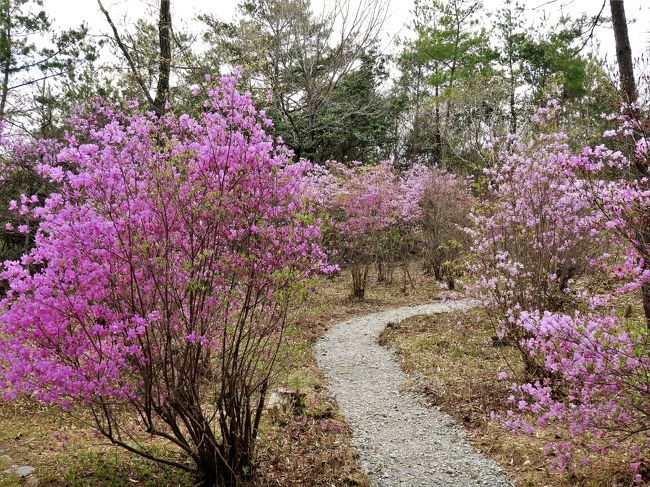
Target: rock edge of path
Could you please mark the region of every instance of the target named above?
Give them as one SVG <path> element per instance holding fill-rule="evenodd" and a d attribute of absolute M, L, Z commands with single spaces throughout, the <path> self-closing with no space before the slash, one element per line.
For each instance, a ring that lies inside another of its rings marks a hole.
<path fill-rule="evenodd" d="M 450 416 L 437 409 L 427 408 L 422 397 L 399 391 L 407 377 L 402 371 L 395 353 L 377 343 L 379 335 L 389 322 L 397 322 L 416 315 L 441 313 L 467 309 L 476 305 L 476 301 L 465 299 L 418 306 L 403 307 L 359 317 L 336 324 L 315 345 L 317 362 L 327 377 L 330 391 L 335 397 L 343 414 L 353 429 L 353 446 L 359 453 L 361 462 L 373 486 L 418 486 L 499 487 L 511 485 L 500 466 L 476 452 L 466 440 L 465 432 Z"/>

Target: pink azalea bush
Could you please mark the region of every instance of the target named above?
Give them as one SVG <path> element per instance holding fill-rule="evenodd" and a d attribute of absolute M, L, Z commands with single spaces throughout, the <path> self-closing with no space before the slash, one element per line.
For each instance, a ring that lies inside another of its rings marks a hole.
<path fill-rule="evenodd" d="M 312 175 L 313 191 L 329 218 L 328 231 L 326 237 L 331 253 L 338 263 L 349 268 L 353 279 L 353 297 L 363 299 L 367 282 L 368 271 L 372 263 L 382 259 L 384 265 L 397 256 L 406 257 L 411 231 L 420 214 L 418 204 L 419 197 L 418 188 L 402 180 L 388 161 L 373 166 L 354 163 L 350 166 L 331 161 L 326 167 L 315 169 Z"/>
<path fill-rule="evenodd" d="M 392 218 L 379 234 L 375 244 L 375 253 L 378 281 L 391 283 L 393 276 L 393 272 L 398 265 L 402 268 L 403 281 L 402 292 L 406 292 L 408 282 L 413 287 L 415 286 L 410 273 L 410 259 L 421 252 L 422 221 L 423 215 L 421 200 L 429 181 L 428 176 L 428 169 L 421 165 L 417 164 L 407 172 L 393 174 L 393 193 L 391 197 L 392 204 L 391 208 Z"/>
<path fill-rule="evenodd" d="M 539 310 L 560 311 L 570 297 L 571 285 L 588 270 L 589 256 L 597 252 L 598 244 L 590 234 L 593 209 L 583 196 L 578 178 L 566 173 L 563 163 L 572 157 L 565 135 L 556 133 L 540 133 L 527 143 L 511 136 L 505 143 L 505 147 L 495 150 L 495 167 L 485 170 L 487 185 L 485 200 L 471 211 L 472 226 L 467 230 L 472 239 L 473 260 L 471 269 L 476 279 L 476 288 L 481 298 L 485 301 L 498 335 L 519 347 L 529 373 L 535 373 L 536 366 L 525 348 L 520 346 L 521 340 L 529 334 L 517 324 L 518 314 L 522 311 Z"/>
<path fill-rule="evenodd" d="M 536 373 L 521 382 L 513 382 L 505 424 L 510 429 L 534 434 L 541 427 L 554 429 L 556 440 L 547 443 L 546 452 L 555 456 L 554 463 L 560 470 L 572 467 L 579 462 L 589 462 L 592 455 L 603 455 L 626 445 L 635 482 L 641 483 L 643 461 L 650 444 L 650 346 L 647 322 L 617 314 L 616 302 L 627 293 L 636 292 L 648 283 L 648 241 L 643 234 L 647 231 L 650 212 L 648 180 L 632 166 L 649 162 L 637 143 L 632 145 L 637 160 L 629 161 L 621 152 L 604 147 L 585 148 L 575 155 L 562 142 L 563 134 L 537 136 L 550 141 L 541 153 L 534 153 L 529 165 L 538 168 L 538 174 L 520 178 L 520 186 L 533 193 L 540 191 L 536 181 L 548 179 L 547 171 L 558 180 L 545 184 L 553 198 L 541 199 L 538 214 L 516 211 L 529 204 L 522 191 L 507 205 L 496 205 L 497 211 L 475 214 L 475 222 L 499 230 L 504 219 L 511 223 L 512 237 L 482 229 L 474 230 L 476 249 L 480 268 L 497 270 L 497 279 L 481 279 L 480 286 L 489 303 L 504 304 L 501 318 L 508 330 L 512 330 L 529 370 Z M 598 292 L 587 289 L 575 294 L 582 299 L 576 304 L 583 311 L 573 311 L 555 298 L 548 300 L 548 290 L 563 291 L 555 286 L 562 274 L 553 271 L 549 283 L 539 288 L 545 293 L 527 293 L 531 269 L 526 265 L 513 266 L 509 249 L 505 256 L 495 242 L 519 239 L 528 227 L 536 229 L 530 245 L 537 245 L 539 235 L 550 235 L 561 244 L 558 248 L 569 253 L 547 254 L 548 247 L 535 247 L 539 261 L 546 255 L 552 255 L 558 269 L 567 264 L 583 269 L 587 265 L 603 278 L 619 284 Z M 624 137 L 631 138 L 640 133 L 624 118 L 621 132 Z M 497 191 L 511 191 L 512 183 L 506 178 L 506 185 L 500 185 Z M 502 168 L 497 167 L 497 183 L 503 181 Z M 551 228 L 548 233 L 538 231 L 543 223 Z M 583 251 L 586 242 L 591 251 Z"/>
<path fill-rule="evenodd" d="M 610 237 L 626 248 L 626 255 L 623 263 L 613 269 L 616 279 L 622 283 L 618 292 L 641 291 L 646 322 L 650 329 L 650 150 L 650 116 L 639 111 L 637 107 L 631 111 L 635 116 L 629 115 L 630 111 L 623 107 L 620 115 L 608 115 L 603 117 L 617 124 L 616 129 L 607 131 L 604 135 L 624 147 L 629 147 L 630 156 L 625 158 L 620 151 L 610 149 L 603 145 L 593 148 L 584 148 L 581 154 L 571 160 L 566 169 L 570 173 L 576 173 L 586 182 L 584 195 L 601 213 L 600 227 L 594 229 L 595 232 L 608 232 Z M 596 262 L 606 267 L 607 256 L 601 256 Z"/>
<path fill-rule="evenodd" d="M 437 280 L 445 280 L 450 289 L 454 288 L 455 280 L 464 269 L 463 261 L 469 247 L 468 236 L 465 230 L 470 223 L 469 214 L 475 201 L 470 192 L 468 181 L 437 167 L 416 166 L 405 175 L 406 181 L 414 181 L 410 184 L 416 188 L 419 195 L 420 218 L 419 223 L 419 250 L 423 257 L 425 270 L 433 273 Z"/>
<path fill-rule="evenodd" d="M 403 269 L 405 290 L 410 279 L 409 260 L 416 255 L 424 256 L 426 270 L 433 271 L 438 279 L 446 279 L 451 288 L 461 267 L 460 260 L 467 246 L 467 238 L 463 228 L 467 225 L 468 213 L 473 201 L 466 181 L 438 168 L 417 164 L 405 172 L 399 174 L 388 160 L 373 166 L 356 162 L 350 166 L 331 161 L 324 167 L 314 167 L 310 173 L 311 197 L 322 207 L 328 223 L 325 239 L 331 256 L 350 270 L 353 278 L 353 296 L 359 299 L 363 298 L 370 266 L 374 263 L 377 267 L 378 281 L 390 281 L 393 270 L 399 264 Z"/>
<path fill-rule="evenodd" d="M 254 108 L 250 95 L 237 92 L 237 77 L 224 77 L 208 94 L 201 117 L 125 113 L 112 106 L 99 106 L 72 121 L 79 132 L 69 134 L 67 144 L 54 161 L 43 161 L 38 172 L 61 188 L 45 199 L 27 196 L 12 205 L 21 214 L 38 220 L 34 248 L 18 260 L 6 262 L 1 276 L 10 286 L 0 306 L 0 385 L 6 398 L 26 395 L 67 408 L 78 402 L 92 412 L 98 431 L 112 442 L 141 455 L 194 473 L 205 485 L 233 484 L 240 476 L 252 473 L 254 448 L 265 398 L 281 353 L 288 308 L 305 293 L 303 281 L 326 266 L 320 246 L 320 229 L 306 198 L 305 164 L 291 164 L 289 152 L 264 132 L 272 122 Z M 159 456 L 139 443 L 124 417 L 139 418 L 140 432 L 166 439 L 189 458 L 189 463 Z"/>
<path fill-rule="evenodd" d="M 510 429 L 534 434 L 538 427 L 554 427 L 557 440 L 546 445 L 545 453 L 554 455 L 554 465 L 563 470 L 577 461 L 588 458 L 589 453 L 606 454 L 624 444 L 635 459 L 650 447 L 650 354 L 647 330 L 628 325 L 612 311 L 606 312 L 575 313 L 571 315 L 547 312 L 522 312 L 516 323 L 530 334 L 523 344 L 529 353 L 548 373 L 548 377 L 532 382 L 512 385 L 513 392 L 509 399 L 513 409 L 509 410 L 504 425 Z M 632 467 L 637 481 L 641 480 L 638 460 L 634 460 Z"/>

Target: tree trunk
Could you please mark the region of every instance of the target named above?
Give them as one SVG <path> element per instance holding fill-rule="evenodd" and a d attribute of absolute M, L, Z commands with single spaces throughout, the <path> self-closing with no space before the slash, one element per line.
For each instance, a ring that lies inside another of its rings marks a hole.
<path fill-rule="evenodd" d="M 365 296 L 365 290 L 367 282 L 368 269 L 368 265 L 362 264 L 353 264 L 350 268 L 352 276 L 353 282 L 353 289 L 352 298 L 359 300 L 363 300 Z"/>
<path fill-rule="evenodd" d="M 510 85 L 510 102 L 509 100 L 510 108 L 510 134 L 517 134 L 517 122 L 516 99 L 516 94 L 515 92 L 516 88 L 514 78 L 514 72 L 512 68 L 510 68 L 510 73 L 511 78 Z"/>
<path fill-rule="evenodd" d="M 415 108 L 413 132 L 413 138 L 411 152 L 411 165 L 412 165 L 418 162 L 419 150 L 420 124 L 420 86 L 422 71 L 421 63 L 418 63 L 416 79 Z"/>
<path fill-rule="evenodd" d="M 158 79 L 156 92 L 156 96 L 154 100 L 154 106 L 158 114 L 163 114 L 166 110 L 166 106 L 169 94 L 170 78 L 171 52 L 171 21 L 170 4 L 171 0 L 161 0 L 160 5 L 160 12 L 158 25 L 159 37 L 159 50 L 160 50 Z"/>
<path fill-rule="evenodd" d="M 631 47 L 629 39 L 627 24 L 623 0 L 610 0 L 610 4 L 616 48 L 616 54 L 619 70 L 621 86 L 621 92 L 625 103 L 634 103 L 638 96 L 635 82 Z"/>
<path fill-rule="evenodd" d="M 4 70 L 2 84 L 2 92 L 0 96 L 0 121 L 4 120 L 6 102 L 8 94 L 9 70 L 10 70 L 9 61 L 8 59 L 3 68 Z"/>
<path fill-rule="evenodd" d="M 633 119 L 639 119 L 639 114 L 635 107 L 629 106 L 637 101 L 638 95 L 634 74 L 633 60 L 624 6 L 624 0 L 610 0 L 610 4 L 616 48 L 616 54 L 621 86 L 621 94 L 623 101 L 626 105 L 625 112 Z M 647 162 L 640 158 L 634 156 L 634 149 L 632 145 L 631 150 L 636 176 L 640 180 L 646 180 L 646 187 L 649 174 Z M 650 283 L 644 283 L 641 290 L 645 317 L 648 327 L 650 327 Z M 646 227 L 637 229 L 637 239 L 641 246 L 650 245 L 650 228 Z M 644 248 L 641 248 L 641 255 L 645 256 Z"/>
<path fill-rule="evenodd" d="M 379 256 L 376 260 L 377 277 L 377 281 L 378 283 L 385 282 L 386 280 L 386 276 L 385 267 L 386 267 L 382 258 L 380 257 Z"/>
<path fill-rule="evenodd" d="M 3 1 L 0 8 L 5 9 L 6 24 L 1 27 L 3 28 L 2 39 L 3 48 L 7 51 L 0 53 L 4 57 L 3 70 L 3 75 L 0 99 L 0 121 L 4 120 L 6 103 L 9 89 L 9 78 L 11 66 L 11 24 L 10 3 L 7 1 Z"/>
<path fill-rule="evenodd" d="M 441 162 L 442 154 L 442 134 L 441 125 L 440 106 L 439 91 L 439 87 L 437 84 L 435 87 L 435 117 L 434 117 L 436 126 L 435 133 L 435 154 L 436 162 L 439 163 Z"/>
<path fill-rule="evenodd" d="M 650 283 L 645 282 L 642 286 L 642 292 L 644 312 L 645 317 L 648 328 L 650 328 Z"/>

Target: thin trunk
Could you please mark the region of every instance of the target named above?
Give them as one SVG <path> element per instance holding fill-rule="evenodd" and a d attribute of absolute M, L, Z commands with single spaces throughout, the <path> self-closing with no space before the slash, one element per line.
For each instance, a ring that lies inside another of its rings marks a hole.
<path fill-rule="evenodd" d="M 454 53 L 451 65 L 449 71 L 449 75 L 448 90 L 450 91 L 454 88 L 455 75 L 458 65 L 459 51 L 461 32 L 461 21 L 458 16 L 458 11 L 456 11 L 456 27 L 454 43 Z M 441 137 L 441 153 L 440 162 L 443 169 L 447 168 L 449 145 L 447 137 Z M 449 128 L 451 116 L 451 103 L 448 98 L 446 102 L 445 113 L 445 120 L 444 125 L 445 129 L 449 134 Z"/>
<path fill-rule="evenodd" d="M 366 264 L 353 264 L 350 268 L 353 280 L 353 289 L 352 298 L 360 300 L 363 300 L 365 296 L 365 291 L 367 280 L 368 270 L 369 266 Z"/>
<path fill-rule="evenodd" d="M 100 10 L 104 15 L 113 33 L 113 38 L 127 62 L 130 70 L 134 76 L 141 89 L 143 94 L 151 106 L 155 108 L 155 104 L 148 89 L 128 49 L 124 43 L 109 13 L 104 6 L 101 0 L 97 0 Z"/>
<path fill-rule="evenodd" d="M 7 0 L 2 1 L 2 9 L 7 11 L 4 12 L 5 22 L 2 42 L 6 50 L 3 54 L 4 59 L 3 68 L 2 91 L 0 98 L 0 121 L 4 120 L 6 103 L 8 95 L 9 85 L 9 77 L 11 66 L 11 25 L 10 2 Z"/>
<path fill-rule="evenodd" d="M 635 82 L 633 61 L 623 0 L 610 0 L 610 4 L 616 48 L 616 53 L 621 86 L 621 94 L 623 101 L 626 105 L 625 110 L 630 117 L 638 120 L 639 116 L 638 110 L 630 105 L 636 103 L 638 96 L 637 88 Z M 645 185 L 647 190 L 647 179 L 649 175 L 647 162 L 642 158 L 634 157 L 634 147 L 630 147 L 637 179 L 646 181 Z M 642 296 L 645 318 L 650 329 L 650 283 L 642 284 Z M 640 254 L 644 254 L 643 248 L 650 243 L 650 227 L 638 228 L 636 238 L 642 247 Z"/>
<path fill-rule="evenodd" d="M 507 41 L 508 61 L 510 92 L 510 131 L 513 135 L 517 133 L 517 126 L 516 95 L 516 83 L 514 63 L 514 57 L 513 53 L 515 49 L 514 42 L 510 33 L 508 33 Z"/>
<path fill-rule="evenodd" d="M 638 95 L 634 75 L 633 61 L 623 0 L 610 0 L 610 4 L 616 48 L 616 54 L 619 70 L 621 86 L 621 92 L 625 103 L 634 103 L 637 99 Z"/>
<path fill-rule="evenodd" d="M 511 64 L 510 67 L 510 128 L 510 133 L 515 134 L 517 133 L 517 123 L 516 100 L 516 92 L 515 94 L 516 86 L 514 76 L 514 70 Z"/>
<path fill-rule="evenodd" d="M 165 111 L 165 107 L 168 99 L 170 74 L 171 56 L 171 27 L 170 0 L 161 0 L 159 22 L 159 48 L 160 52 L 158 80 L 155 100 L 151 95 L 147 86 L 131 55 L 130 51 L 124 43 L 109 13 L 102 3 L 102 0 L 97 0 L 98 6 L 105 17 L 113 33 L 113 38 L 128 64 L 130 70 L 134 76 L 144 96 L 157 113 L 161 116 Z"/>
<path fill-rule="evenodd" d="M 9 70 L 10 72 L 9 62 L 9 58 L 5 63 L 3 67 L 4 73 L 3 71 L 2 92 L 0 98 L 0 121 L 4 120 L 6 102 L 8 94 Z"/>
<path fill-rule="evenodd" d="M 436 85 L 435 90 L 435 121 L 436 125 L 435 136 L 436 152 L 437 162 L 440 163 L 441 161 L 442 151 L 441 147 L 442 143 L 442 136 L 440 114 L 439 87 L 440 86 Z"/>
<path fill-rule="evenodd" d="M 419 118 L 420 106 L 420 87 L 422 67 L 420 63 L 418 64 L 416 79 L 415 109 L 414 123 L 413 134 L 412 153 L 411 158 L 411 164 L 415 164 L 417 161 L 419 147 L 418 146 L 420 133 L 419 129 L 420 117 Z"/>
<path fill-rule="evenodd" d="M 384 261 L 381 257 L 376 258 L 377 280 L 378 283 L 386 281 L 386 277 Z"/>
<path fill-rule="evenodd" d="M 158 25 L 159 35 L 159 47 L 160 51 L 158 80 L 154 105 L 157 113 L 162 114 L 166 111 L 166 105 L 168 100 L 170 83 L 171 45 L 171 19 L 170 6 L 171 0 L 161 0 L 160 5 L 160 12 Z"/>
<path fill-rule="evenodd" d="M 648 328 L 650 328 L 650 283 L 645 282 L 642 286 L 642 293 L 644 312 L 645 317 Z"/>

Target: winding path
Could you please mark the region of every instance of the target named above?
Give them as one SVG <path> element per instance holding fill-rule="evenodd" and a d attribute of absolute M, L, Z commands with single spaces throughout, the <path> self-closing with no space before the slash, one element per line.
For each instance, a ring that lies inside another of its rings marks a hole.
<path fill-rule="evenodd" d="M 471 307 L 474 303 L 468 299 L 411 307 L 405 307 L 364 316 L 336 324 L 316 345 L 317 362 L 328 378 L 330 391 L 334 394 L 342 411 L 354 430 L 353 445 L 360 455 L 361 462 L 373 486 L 482 487 L 501 487 L 510 485 L 501 468 L 495 463 L 475 452 L 465 439 L 463 431 L 450 416 L 436 409 L 427 408 L 422 399 L 414 395 L 398 392 L 406 378 L 393 352 L 377 344 L 378 336 L 388 323 L 402 320 L 411 316 L 447 312 Z"/>

